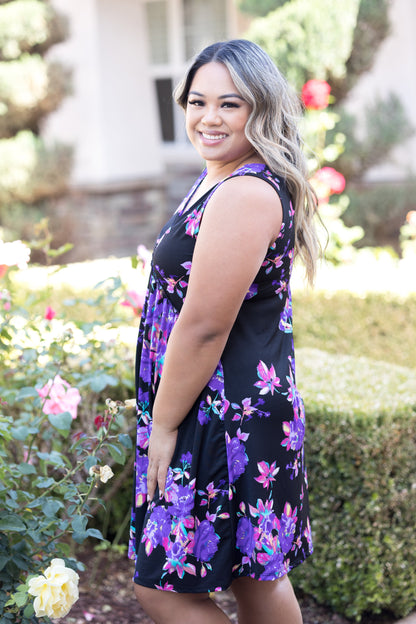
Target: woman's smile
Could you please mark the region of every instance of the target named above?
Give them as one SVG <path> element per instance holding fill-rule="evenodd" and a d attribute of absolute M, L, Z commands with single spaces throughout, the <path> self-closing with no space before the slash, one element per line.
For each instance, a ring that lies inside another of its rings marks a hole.
<path fill-rule="evenodd" d="M 198 69 L 191 84 L 188 96 L 186 111 L 186 127 L 189 138 L 192 144 L 209 166 L 210 162 L 223 163 L 233 163 L 250 156 L 254 152 L 253 147 L 245 135 L 245 128 L 252 108 L 241 95 L 236 87 L 226 66 L 221 63 L 211 62 L 204 65 Z"/>

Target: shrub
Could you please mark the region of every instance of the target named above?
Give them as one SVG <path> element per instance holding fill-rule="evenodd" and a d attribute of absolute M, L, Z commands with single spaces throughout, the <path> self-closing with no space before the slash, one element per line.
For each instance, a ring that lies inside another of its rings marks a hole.
<path fill-rule="evenodd" d="M 333 354 L 346 354 L 358 357 L 362 356 L 416 369 L 416 355 L 414 347 L 416 343 L 416 295 L 414 294 L 402 300 L 392 294 L 370 293 L 363 297 L 349 292 L 326 293 L 317 291 L 295 291 L 293 295 L 294 307 L 294 333 L 296 346 L 322 349 Z"/>
<path fill-rule="evenodd" d="M 0 11 L 0 59 L 13 59 L 19 57 L 22 53 L 32 50 L 39 52 L 43 52 L 56 43 L 63 41 L 67 35 L 67 21 L 55 12 L 49 4 L 39 0 L 16 0 L 12 2 L 7 1 Z"/>
<path fill-rule="evenodd" d="M 317 350 L 299 349 L 297 353 L 298 383 L 303 395 L 308 416 L 307 454 L 315 552 L 308 563 L 296 570 L 293 576 L 295 583 L 319 602 L 329 605 L 336 611 L 359 621 L 365 612 L 378 613 L 383 609 L 392 611 L 395 616 L 404 616 L 416 606 L 416 535 L 413 527 L 416 511 L 416 372 L 389 364 L 341 355 L 332 355 Z"/>
<path fill-rule="evenodd" d="M 86 304 L 95 311 L 95 320 L 74 322 L 71 318 L 71 309 L 79 303 L 75 300 L 64 302 L 59 315 L 52 308 L 48 299 L 49 289 L 39 293 L 33 287 L 20 308 L 16 302 L 13 266 L 25 267 L 30 251 L 19 241 L 0 245 L 0 276 L 6 287 L 0 293 L 0 348 L 2 352 L 2 366 L 0 373 L 0 621 L 29 623 L 34 611 L 46 623 L 49 616 L 65 615 L 48 599 L 56 568 L 73 580 L 71 595 L 65 595 L 65 604 L 68 609 L 77 597 L 76 576 L 67 568 L 80 569 L 73 546 L 89 537 L 102 539 L 101 531 L 91 525 L 92 511 L 103 503 L 96 487 L 99 481 L 105 482 L 114 474 L 109 467 L 124 463 L 132 447 L 130 427 L 134 425 L 134 418 L 125 419 L 121 400 L 133 395 L 133 372 L 132 351 L 120 338 L 114 313 L 120 305 L 123 288 L 119 278 L 110 279 L 97 287 Z M 125 479 L 125 472 L 114 469 L 116 475 L 109 488 L 113 494 Z M 33 605 L 27 594 L 31 587 L 37 596 Z M 110 393 L 118 402 L 104 400 Z M 70 321 L 62 315 L 65 308 Z M 58 592 L 56 587 L 53 592 L 58 601 Z"/>
<path fill-rule="evenodd" d="M 10 205 L 14 202 L 22 202 L 33 203 L 42 199 L 62 195 L 67 189 L 67 180 L 72 164 L 72 149 L 59 144 L 48 148 L 38 137 L 27 131 L 22 131 L 11 139 L 0 140 L 0 161 L 2 165 L 0 169 L 0 204 Z"/>

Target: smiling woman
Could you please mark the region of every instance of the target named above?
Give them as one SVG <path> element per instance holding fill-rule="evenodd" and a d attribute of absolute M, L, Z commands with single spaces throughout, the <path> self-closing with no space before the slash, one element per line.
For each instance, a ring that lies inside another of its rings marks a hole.
<path fill-rule="evenodd" d="M 206 162 L 206 167 L 161 233 L 153 253 L 151 273 L 140 325 L 136 362 L 136 392 L 138 425 L 135 485 L 129 554 L 136 560 L 135 592 L 143 608 L 159 624 L 224 624 L 231 622 L 208 594 L 230 587 L 237 599 L 239 624 L 275 624 L 300 624 L 303 619 L 287 573 L 311 555 L 312 547 L 303 446 L 305 419 L 303 403 L 296 386 L 292 329 L 290 278 L 295 252 L 305 260 L 309 277 L 313 276 L 317 250 L 313 219 L 317 202 L 309 185 L 297 127 L 299 104 L 280 73 L 263 50 L 249 41 L 237 40 L 210 45 L 197 57 L 175 95 L 185 112 L 186 128 L 191 143 Z"/>
<path fill-rule="evenodd" d="M 188 96 L 186 108 L 186 131 L 191 142 L 203 159 L 210 163 L 210 169 L 199 190 L 202 192 L 234 171 L 237 164 L 255 156 L 255 151 L 245 134 L 245 128 L 251 111 L 251 107 L 238 92 L 227 68 L 222 63 L 212 62 L 201 67 L 194 77 Z"/>

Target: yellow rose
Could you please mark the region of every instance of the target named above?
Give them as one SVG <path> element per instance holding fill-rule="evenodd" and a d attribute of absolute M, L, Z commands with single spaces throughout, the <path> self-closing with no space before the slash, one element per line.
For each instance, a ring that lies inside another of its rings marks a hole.
<path fill-rule="evenodd" d="M 29 580 L 28 593 L 35 597 L 34 604 L 35 613 L 37 617 L 61 618 L 67 615 L 73 605 L 79 598 L 78 586 L 79 576 L 75 571 L 65 566 L 65 562 L 61 559 L 55 558 L 52 561 L 50 566 L 45 570 L 44 575 L 40 575 Z"/>

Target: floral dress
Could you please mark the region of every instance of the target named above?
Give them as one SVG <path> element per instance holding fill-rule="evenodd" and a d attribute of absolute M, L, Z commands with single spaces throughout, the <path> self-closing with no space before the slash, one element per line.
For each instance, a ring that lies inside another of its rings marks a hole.
<path fill-rule="evenodd" d="M 295 382 L 291 297 L 289 284 L 294 250 L 294 212 L 284 180 L 260 164 L 248 164 L 239 169 L 230 176 L 251 175 L 262 179 L 276 190 L 283 206 L 283 221 L 278 238 L 269 249 L 254 281 L 247 293 L 214 374 L 179 427 L 177 443 L 167 476 L 165 495 L 160 500 L 158 492 L 148 505 L 146 498 L 147 449 L 152 425 L 152 407 L 162 371 L 167 342 L 186 295 L 194 248 L 205 206 L 219 184 L 193 203 L 192 197 L 207 172 L 202 173 L 185 199 L 163 229 L 154 249 L 150 279 L 139 331 L 136 366 L 137 404 L 138 419 L 134 495 L 129 551 L 129 556 L 136 559 L 134 582 L 149 587 L 180 592 L 224 591 L 239 575 L 264 580 L 277 579 L 305 560 L 312 550 L 303 444 L 305 428 L 304 407 Z"/>

